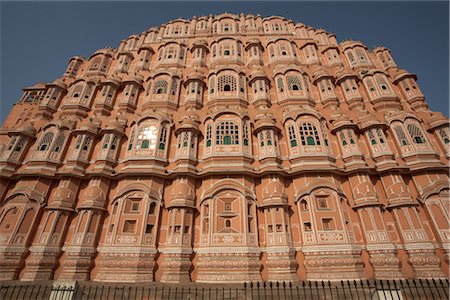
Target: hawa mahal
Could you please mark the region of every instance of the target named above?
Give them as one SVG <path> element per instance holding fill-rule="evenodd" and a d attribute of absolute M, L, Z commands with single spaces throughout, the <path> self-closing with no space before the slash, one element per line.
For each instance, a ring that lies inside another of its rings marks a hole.
<path fill-rule="evenodd" d="M 21 99 L 14 105 L 0 132 L 0 280 L 89 280 L 105 282 L 172 282 L 231 283 L 253 281 L 338 280 L 345 279 L 447 278 L 449 263 L 449 170 L 450 142 L 449 119 L 441 113 L 430 111 L 416 80 L 416 75 L 398 67 L 388 48 L 380 47 L 371 50 L 359 41 L 347 40 L 338 43 L 333 34 L 276 16 L 226 14 L 177 19 L 121 41 L 117 48 L 100 49 L 87 58 L 77 56 L 70 59 L 63 75 L 54 81 L 25 88 Z"/>

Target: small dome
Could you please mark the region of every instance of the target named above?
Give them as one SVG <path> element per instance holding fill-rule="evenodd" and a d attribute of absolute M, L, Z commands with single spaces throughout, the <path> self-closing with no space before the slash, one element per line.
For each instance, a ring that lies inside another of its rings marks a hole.
<path fill-rule="evenodd" d="M 324 68 L 320 67 L 319 67 L 314 70 L 313 75 L 314 83 L 320 79 L 325 78 L 332 78 L 333 80 L 333 76 L 328 73 Z"/>
<path fill-rule="evenodd" d="M 342 80 L 343 80 L 347 78 L 357 78 L 357 75 L 353 72 L 351 70 L 342 68 L 343 69 L 338 70 L 335 75 L 336 77 L 336 81 L 338 85 Z"/>
<path fill-rule="evenodd" d="M 440 112 L 433 112 L 431 116 L 428 121 L 428 129 L 430 130 L 439 126 L 446 125 L 447 125 L 450 123 L 447 117 Z"/>
<path fill-rule="evenodd" d="M 187 80 L 198 80 L 203 81 L 204 79 L 204 75 L 200 72 L 196 70 L 195 71 L 190 73 L 187 78 L 189 79 Z"/>
<path fill-rule="evenodd" d="M 58 199 L 58 202 L 63 202 L 65 201 L 70 202 L 72 201 L 74 196 L 75 196 L 74 193 L 67 188 L 65 187 L 57 187 L 54 193 L 54 199 Z"/>
<path fill-rule="evenodd" d="M 193 190 L 187 183 L 183 182 L 179 182 L 177 183 L 176 183 L 172 190 L 171 195 L 172 200 L 180 199 L 187 200 L 192 200 L 196 197 Z"/>
<path fill-rule="evenodd" d="M 62 79 L 58 79 L 54 80 L 51 84 L 51 85 L 57 86 L 63 89 L 67 89 L 67 84 L 65 82 L 64 83 Z"/>
<path fill-rule="evenodd" d="M 85 201 L 93 202 L 97 202 L 104 203 L 106 199 L 105 194 L 98 186 L 90 186 L 85 190 L 84 197 Z"/>
<path fill-rule="evenodd" d="M 250 77 L 251 79 L 258 78 L 267 78 L 267 76 L 263 69 L 261 68 L 253 68 L 251 71 Z"/>
<path fill-rule="evenodd" d="M 80 126 L 79 130 L 93 132 L 93 133 L 97 133 L 101 124 L 101 120 L 94 116 L 83 120 L 82 124 Z"/>
<path fill-rule="evenodd" d="M 26 122 L 20 127 L 12 132 L 13 133 L 18 133 L 22 135 L 25 135 L 31 137 L 35 137 L 36 131 L 36 130 L 30 122 Z"/>
<path fill-rule="evenodd" d="M 274 180 L 267 184 L 263 190 L 263 198 L 266 199 L 281 198 L 285 198 L 287 197 L 284 190 L 284 186 L 278 180 Z"/>
<path fill-rule="evenodd" d="M 332 132 L 333 132 L 340 128 L 344 126 L 356 126 L 347 115 L 338 113 L 339 114 L 334 114 L 331 116 L 333 128 L 332 127 Z"/>

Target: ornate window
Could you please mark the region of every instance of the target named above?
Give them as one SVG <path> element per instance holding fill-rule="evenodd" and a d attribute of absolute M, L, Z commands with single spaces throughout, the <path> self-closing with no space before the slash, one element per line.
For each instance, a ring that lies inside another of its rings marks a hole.
<path fill-rule="evenodd" d="M 129 142 L 126 157 L 145 157 L 150 158 L 154 157 L 165 158 L 166 154 L 166 146 L 168 134 L 168 124 L 164 122 L 161 125 L 160 122 L 155 119 L 148 119 L 135 126 L 132 131 Z"/>
<path fill-rule="evenodd" d="M 154 84 L 153 93 L 154 94 L 158 94 L 156 95 L 163 94 L 167 94 L 168 86 L 168 82 L 165 80 L 159 80 Z"/>
<path fill-rule="evenodd" d="M 140 130 L 138 134 L 137 139 L 136 149 L 155 149 L 156 147 L 156 142 L 158 130 L 158 128 L 155 124 L 151 126 L 145 127 Z"/>
<path fill-rule="evenodd" d="M 277 84 L 278 90 L 280 93 L 284 92 L 284 85 L 282 77 L 278 77 L 277 80 Z"/>
<path fill-rule="evenodd" d="M 38 151 L 47 151 L 50 146 L 51 142 L 52 144 L 54 133 L 52 132 L 46 132 L 42 139 L 37 150 Z"/>
<path fill-rule="evenodd" d="M 420 128 L 417 126 L 413 124 L 408 124 L 407 127 L 409 133 L 411 137 L 416 144 L 421 144 L 426 142 L 426 141 Z"/>
<path fill-rule="evenodd" d="M 297 139 L 294 126 L 293 125 L 289 125 L 288 127 L 288 131 L 290 144 L 291 147 L 296 147 L 298 146 Z"/>
<path fill-rule="evenodd" d="M 296 91 L 304 89 L 302 87 L 302 85 L 301 80 L 296 76 L 287 76 L 288 89 L 291 90 Z"/>
<path fill-rule="evenodd" d="M 301 142 L 302 145 L 320 145 L 319 133 L 318 132 L 317 127 L 310 123 L 304 123 L 300 125 L 299 130 Z"/>
<path fill-rule="evenodd" d="M 440 128 L 438 131 L 439 136 L 444 144 L 446 144 L 446 145 L 450 143 L 449 131 L 450 131 L 448 127 L 442 127 L 444 128 Z"/>
<path fill-rule="evenodd" d="M 167 137 L 167 130 L 164 126 L 163 128 L 162 126 L 159 139 L 159 144 L 158 149 L 160 150 L 164 150 L 165 148 L 166 141 Z"/>
<path fill-rule="evenodd" d="M 402 146 L 410 145 L 409 144 L 409 142 L 406 136 L 402 127 L 401 126 L 397 126 L 393 128 Z"/>
<path fill-rule="evenodd" d="M 208 120 L 205 125 L 205 134 L 204 155 L 207 157 L 217 154 L 222 155 L 235 153 L 236 155 L 251 154 L 251 145 L 250 124 L 247 118 L 243 120 L 232 115 L 224 115 L 216 120 Z"/>
<path fill-rule="evenodd" d="M 218 82 L 218 91 L 222 92 L 225 91 L 225 92 L 230 91 L 236 91 L 237 88 L 236 79 L 234 76 L 230 75 L 223 75 L 219 77 Z"/>
<path fill-rule="evenodd" d="M 211 146 L 212 142 L 212 127 L 211 125 L 207 125 L 206 143 L 206 146 L 209 147 Z"/>
<path fill-rule="evenodd" d="M 216 144 L 219 145 L 235 145 L 239 144 L 239 126 L 234 123 L 235 122 L 229 121 L 225 121 L 218 123 L 216 126 Z"/>

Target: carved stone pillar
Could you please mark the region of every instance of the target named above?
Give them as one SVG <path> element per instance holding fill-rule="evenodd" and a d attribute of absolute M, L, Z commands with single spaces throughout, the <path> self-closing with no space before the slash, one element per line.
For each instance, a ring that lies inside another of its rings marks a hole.
<path fill-rule="evenodd" d="M 383 185 L 387 195 L 387 199 L 389 199 L 387 208 L 392 211 L 395 217 L 399 232 L 402 236 L 404 247 L 409 256 L 409 262 L 413 268 L 416 278 L 446 278 L 440 267 L 440 261 L 435 254 L 435 247 L 431 242 L 421 222 L 417 209 L 418 203 L 414 202 L 408 188 L 405 184 L 401 175 L 394 173 L 386 173 L 381 177 Z"/>
<path fill-rule="evenodd" d="M 97 252 L 96 248 L 98 236 L 101 230 L 100 222 L 106 206 L 108 189 L 110 181 L 108 178 L 100 177 L 91 179 L 88 187 L 82 192 L 81 201 L 77 208 L 77 217 L 73 220 L 74 228 L 72 233 L 70 230 L 66 242 L 63 248 L 66 256 L 62 263 L 62 271 L 58 279 L 61 280 L 89 280 L 91 271 L 93 264 L 93 258 Z"/>
<path fill-rule="evenodd" d="M 274 177 L 262 179 L 262 184 L 265 186 L 263 190 L 263 201 L 260 205 L 264 212 L 264 218 L 266 241 L 267 265 L 269 281 L 297 281 L 298 277 L 296 273 L 297 264 L 295 258 L 295 250 L 292 244 L 291 229 L 289 221 L 289 213 L 290 207 L 287 200 L 287 195 L 279 177 L 273 176 Z"/>
<path fill-rule="evenodd" d="M 62 252 L 62 243 L 64 240 L 68 225 L 69 216 L 75 205 L 79 183 L 78 179 L 71 178 L 69 179 L 61 179 L 59 185 L 52 193 L 49 199 L 49 203 L 42 219 L 35 242 L 30 249 L 30 255 L 27 259 L 23 277 L 22 279 L 31 281 L 40 280 L 48 280 L 53 279 L 53 274 L 57 266 L 59 258 Z"/>
<path fill-rule="evenodd" d="M 367 174 L 361 173 L 356 173 L 349 177 L 349 181 L 351 185 L 355 204 L 353 208 L 357 211 L 361 221 L 362 229 L 367 244 L 366 249 L 369 253 L 370 258 L 370 262 L 373 268 L 375 278 L 380 279 L 403 278 L 400 259 L 397 256 L 397 249 L 390 239 L 383 218 L 380 207 L 384 205 L 378 200 L 379 198 Z"/>
<path fill-rule="evenodd" d="M 166 239 L 166 246 L 161 250 L 164 254 L 162 282 L 189 282 L 190 278 L 189 271 L 192 264 L 190 258 L 192 254 L 192 237 L 194 213 L 195 183 L 193 179 L 181 177 L 175 180 L 171 192 L 171 199 L 167 206 L 168 212 L 168 229 Z"/>

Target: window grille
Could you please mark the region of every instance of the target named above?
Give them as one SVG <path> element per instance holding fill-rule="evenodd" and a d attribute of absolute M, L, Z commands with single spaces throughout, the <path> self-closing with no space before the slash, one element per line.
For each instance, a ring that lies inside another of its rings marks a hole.
<path fill-rule="evenodd" d="M 439 135 L 444 143 L 445 144 L 449 144 L 450 142 L 448 131 L 448 128 L 442 128 L 440 129 L 439 130 Z"/>
<path fill-rule="evenodd" d="M 214 78 L 210 78 L 209 87 L 210 85 L 210 94 L 214 93 L 215 82 Z"/>
<path fill-rule="evenodd" d="M 82 149 L 83 151 L 87 151 L 89 148 L 92 142 L 92 138 L 88 136 L 88 137 L 85 138 Z"/>
<path fill-rule="evenodd" d="M 59 153 L 62 149 L 61 149 L 64 143 L 65 139 L 65 137 L 63 133 L 59 133 L 56 139 L 53 149 L 52 153 L 53 152 Z"/>
<path fill-rule="evenodd" d="M 220 92 L 227 91 L 236 91 L 237 86 L 235 77 L 231 75 L 223 75 L 219 77 L 218 82 L 218 89 Z"/>
<path fill-rule="evenodd" d="M 344 133 L 343 131 L 340 131 L 340 136 L 342 143 L 343 146 L 346 146 L 348 144 Z"/>
<path fill-rule="evenodd" d="M 284 92 L 284 85 L 282 77 L 278 77 L 277 80 L 278 91 L 280 92 Z"/>
<path fill-rule="evenodd" d="M 372 129 L 367 132 L 367 133 L 371 143 L 373 145 L 377 144 L 377 141 L 374 135 L 374 130 Z"/>
<path fill-rule="evenodd" d="M 76 145 L 75 144 L 75 149 L 79 149 L 81 146 L 82 141 L 83 137 L 83 135 L 79 135 L 77 138 Z"/>
<path fill-rule="evenodd" d="M 300 125 L 300 131 L 301 144 L 304 145 L 320 145 L 320 141 L 318 131 L 316 127 L 310 123 L 304 123 Z"/>
<path fill-rule="evenodd" d="M 186 132 L 184 132 L 182 138 L 182 144 L 184 148 L 188 147 L 188 139 L 189 141 L 188 133 Z"/>
<path fill-rule="evenodd" d="M 209 147 L 211 146 L 212 132 L 212 127 L 211 125 L 207 125 L 207 131 L 206 142 L 206 146 Z"/>
<path fill-rule="evenodd" d="M 384 144 L 384 135 L 382 130 L 378 128 L 377 127 L 376 131 L 379 141 L 382 144 Z"/>
<path fill-rule="evenodd" d="M 173 97 L 176 93 L 177 89 L 177 80 L 175 79 L 172 80 L 171 89 L 171 94 Z"/>
<path fill-rule="evenodd" d="M 224 121 L 219 123 L 216 127 L 216 144 L 219 145 L 235 145 L 239 144 L 239 126 L 237 125 L 233 122 L 229 121 Z"/>
<path fill-rule="evenodd" d="M 110 150 L 115 150 L 117 147 L 118 140 L 118 136 L 114 135 L 113 134 L 113 138 L 111 144 Z"/>
<path fill-rule="evenodd" d="M 159 141 L 159 148 L 160 150 L 164 150 L 165 148 L 166 141 L 167 135 L 167 131 L 166 127 L 162 127 L 161 130 Z"/>
<path fill-rule="evenodd" d="M 288 131 L 290 143 L 291 147 L 296 147 L 298 145 L 297 142 L 297 138 L 295 132 L 294 126 L 293 125 L 289 125 L 291 126 L 288 126 Z"/>
<path fill-rule="evenodd" d="M 158 129 L 156 125 L 151 125 L 149 126 L 143 127 L 139 132 L 137 138 L 136 149 L 141 149 L 141 148 L 145 149 L 147 148 L 151 149 L 155 149 L 156 145 L 156 141 Z"/>
<path fill-rule="evenodd" d="M 407 129 L 411 137 L 416 144 L 418 144 L 425 143 L 426 141 L 422 132 L 420 128 L 417 126 L 413 124 L 408 124 L 407 127 Z"/>
<path fill-rule="evenodd" d="M 110 134 L 106 134 L 104 138 L 103 147 L 101 148 L 106 149 L 108 148 L 111 137 L 111 135 Z"/>
<path fill-rule="evenodd" d="M 291 90 L 302 90 L 302 86 L 301 81 L 297 76 L 287 76 L 288 89 Z"/>
<path fill-rule="evenodd" d="M 263 147 L 264 147 L 265 143 L 264 142 L 264 136 L 263 132 L 260 132 L 259 136 L 260 142 L 260 146 Z"/>
<path fill-rule="evenodd" d="M 350 144 L 355 144 L 355 140 L 353 136 L 353 131 L 351 130 L 346 131 L 348 132 L 348 136 L 349 138 Z"/>
<path fill-rule="evenodd" d="M 400 126 L 396 126 L 394 129 L 394 130 L 396 134 L 398 139 L 399 139 L 400 143 L 402 146 L 407 145 L 409 145 L 409 143 L 404 132 L 402 127 Z"/>
<path fill-rule="evenodd" d="M 167 92 L 168 86 L 168 82 L 165 80 L 159 80 L 155 83 L 154 87 L 153 94 L 166 94 Z"/>
<path fill-rule="evenodd" d="M 15 152 L 20 152 L 24 146 L 26 141 L 25 138 L 21 137 L 19 137 L 19 139 L 14 149 Z"/>
<path fill-rule="evenodd" d="M 17 139 L 16 135 L 15 137 L 14 135 L 11 139 L 7 148 L 8 151 L 12 149 Z"/>
<path fill-rule="evenodd" d="M 248 122 L 243 122 L 243 142 L 245 146 L 248 146 L 249 141 L 248 130 Z"/>
<path fill-rule="evenodd" d="M 54 133 L 52 132 L 47 132 L 43 137 L 40 144 L 38 148 L 38 151 L 46 151 L 49 147 L 53 139 L 54 135 Z"/>
<path fill-rule="evenodd" d="M 274 143 L 272 143 L 273 138 L 272 136 L 272 132 L 271 130 L 267 130 L 266 133 L 266 137 L 267 145 L 270 146 Z"/>

